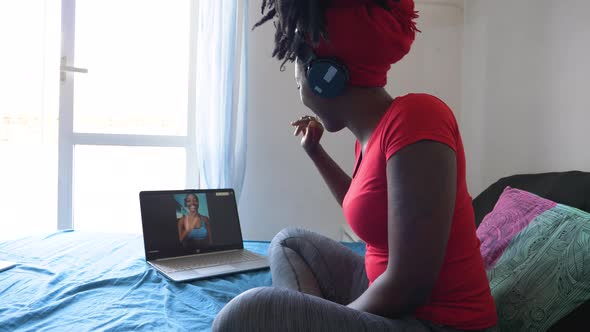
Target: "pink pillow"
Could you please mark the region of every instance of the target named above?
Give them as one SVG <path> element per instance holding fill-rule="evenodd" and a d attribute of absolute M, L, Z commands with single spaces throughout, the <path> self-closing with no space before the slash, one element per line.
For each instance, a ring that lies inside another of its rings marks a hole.
<path fill-rule="evenodd" d="M 506 187 L 492 211 L 483 220 L 478 228 L 476 233 L 481 242 L 480 250 L 483 257 L 486 270 L 492 269 L 514 236 L 527 226 L 535 218 L 546 211 L 555 207 L 557 203 L 540 197 L 528 192 L 510 187 Z"/>

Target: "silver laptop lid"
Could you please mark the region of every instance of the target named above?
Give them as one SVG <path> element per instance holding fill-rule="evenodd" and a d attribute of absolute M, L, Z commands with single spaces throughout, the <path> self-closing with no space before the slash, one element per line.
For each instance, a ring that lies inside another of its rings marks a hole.
<path fill-rule="evenodd" d="M 234 189 L 213 189 L 211 190 L 181 190 L 159 191 L 140 191 L 140 203 L 145 255 L 148 261 L 158 259 L 183 256 L 235 249 L 243 249 L 243 244 Z"/>

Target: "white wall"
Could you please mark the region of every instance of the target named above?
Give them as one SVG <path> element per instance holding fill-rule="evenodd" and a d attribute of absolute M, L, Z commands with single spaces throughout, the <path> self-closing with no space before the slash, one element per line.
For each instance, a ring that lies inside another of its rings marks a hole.
<path fill-rule="evenodd" d="M 418 27 L 422 32 L 417 34 L 417 38 L 413 46 L 411 53 L 398 63 L 392 66 L 388 76 L 388 89 L 392 95 L 401 95 L 413 92 L 426 92 L 437 96 L 444 100 L 455 112 L 456 116 L 460 117 L 461 99 L 463 27 L 463 0 L 417 0 L 416 7 L 419 12 Z"/>
<path fill-rule="evenodd" d="M 518 173 L 561 171 L 576 169 L 590 171 L 590 152 L 587 148 L 590 137 L 590 99 L 588 93 L 590 86 L 590 1 L 584 0 L 555 1 L 551 0 L 467 0 L 465 4 L 465 13 L 463 97 L 461 123 L 468 161 L 468 180 L 473 196 L 500 177 Z"/>
<path fill-rule="evenodd" d="M 270 58 L 274 29 L 270 23 L 250 33 L 250 74 L 248 160 L 245 183 L 239 205 L 244 238 L 252 240 L 269 240 L 281 229 L 289 225 L 304 227 L 334 238 L 340 238 L 340 227 L 345 221 L 340 209 L 313 165 L 299 146 L 299 139 L 292 136 L 293 131 L 289 124 L 293 120 L 310 112 L 300 103 L 293 76 L 293 67 L 289 65 L 286 72 L 279 72 L 279 62 Z M 410 55 L 394 66 L 389 76 L 388 90 L 396 95 L 412 92 L 430 92 L 444 99 L 456 110 L 460 110 L 461 98 L 461 45 L 463 19 L 462 0 L 418 1 L 417 8 L 422 13 L 417 25 L 424 32 L 419 34 Z M 326 134 L 322 140 L 324 147 L 343 168 L 350 173 L 354 160 L 354 137 L 345 130 L 335 134 Z M 260 1 L 252 0 L 250 10 L 250 22 L 254 23 L 260 16 Z"/>

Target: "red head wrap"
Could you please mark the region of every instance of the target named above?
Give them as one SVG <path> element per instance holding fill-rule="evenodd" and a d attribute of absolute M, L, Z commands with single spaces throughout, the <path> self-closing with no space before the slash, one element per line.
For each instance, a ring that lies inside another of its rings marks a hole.
<path fill-rule="evenodd" d="M 350 77 L 350 86 L 381 87 L 386 86 L 387 78 L 387 73 L 391 65 L 399 61 L 409 52 L 417 30 L 414 19 L 418 17 L 413 0 L 387 1 L 392 11 L 387 11 L 370 0 L 334 0 L 331 5 L 326 11 L 326 27 L 328 35 L 328 41 L 322 39 L 319 44 L 314 47 L 314 51 L 318 57 L 335 57 L 347 66 Z"/>

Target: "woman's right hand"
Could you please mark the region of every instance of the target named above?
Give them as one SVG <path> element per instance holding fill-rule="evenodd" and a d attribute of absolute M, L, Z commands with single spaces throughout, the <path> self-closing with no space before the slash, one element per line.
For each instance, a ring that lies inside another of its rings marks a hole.
<path fill-rule="evenodd" d="M 308 154 L 314 152 L 319 145 L 319 143 L 324 131 L 324 127 L 315 117 L 311 116 L 304 116 L 297 120 L 292 122 L 291 125 L 296 127 L 294 134 L 296 137 L 300 133 L 302 134 L 301 145 Z"/>

